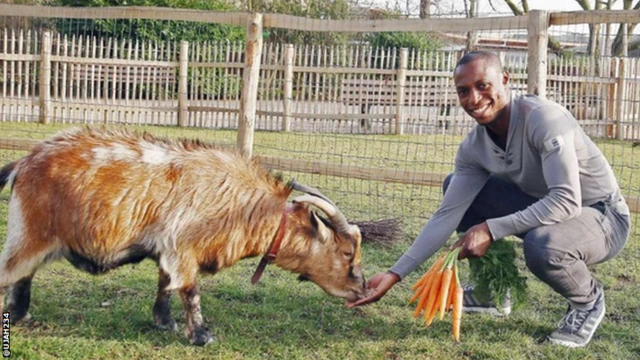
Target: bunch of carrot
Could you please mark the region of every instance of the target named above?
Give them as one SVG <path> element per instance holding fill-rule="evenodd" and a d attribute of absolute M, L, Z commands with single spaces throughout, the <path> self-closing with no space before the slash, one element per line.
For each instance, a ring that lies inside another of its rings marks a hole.
<path fill-rule="evenodd" d="M 457 248 L 441 255 L 430 268 L 412 287 L 415 292 L 409 301 L 409 305 L 417 300 L 417 305 L 413 315 L 416 319 L 422 312 L 427 327 L 431 324 L 437 313 L 439 320 L 442 320 L 445 313 L 451 310 L 452 318 L 452 329 L 454 340 L 459 342 L 462 310 L 463 290 L 460 284 L 458 273 L 457 259 L 460 248 Z"/>

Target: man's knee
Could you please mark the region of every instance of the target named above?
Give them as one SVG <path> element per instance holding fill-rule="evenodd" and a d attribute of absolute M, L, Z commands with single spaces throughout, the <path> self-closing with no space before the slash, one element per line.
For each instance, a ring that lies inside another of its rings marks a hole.
<path fill-rule="evenodd" d="M 541 271 L 543 266 L 542 262 L 544 262 L 546 257 L 544 249 L 538 242 L 538 240 L 543 240 L 538 238 L 535 233 L 535 230 L 531 230 L 523 239 L 523 252 L 527 267 L 535 274 Z"/>
<path fill-rule="evenodd" d="M 446 193 L 447 190 L 450 183 L 451 179 L 453 175 L 454 174 L 450 174 L 444 179 L 442 187 L 443 191 L 443 194 Z"/>
<path fill-rule="evenodd" d="M 553 248 L 552 241 L 553 234 L 542 226 L 541 228 L 533 229 L 526 234 L 523 239 L 523 250 L 526 264 L 532 273 L 539 277 L 545 278 L 545 274 L 556 269 L 561 266 L 566 253 Z"/>

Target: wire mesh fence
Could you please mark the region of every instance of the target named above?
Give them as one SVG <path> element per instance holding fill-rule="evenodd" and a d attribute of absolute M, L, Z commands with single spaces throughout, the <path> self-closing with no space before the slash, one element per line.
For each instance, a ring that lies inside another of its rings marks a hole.
<path fill-rule="evenodd" d="M 489 49 L 498 53 L 509 75 L 513 95 L 528 93 L 531 82 L 530 18 L 514 16 L 483 19 L 436 19 L 432 21 L 392 20 L 375 23 L 369 20 L 331 22 L 274 15 L 265 19 L 264 43 L 261 49 L 255 108 L 253 153 L 274 169 L 320 188 L 339 203 L 352 218 L 402 217 L 411 236 L 436 208 L 441 197 L 440 182 L 452 169 L 458 144 L 476 123 L 458 105 L 452 74 L 457 61 L 470 47 Z M 73 9 L 25 13 L 22 6 L 4 5 L 0 31 L 0 145 L 3 162 L 18 157 L 33 145 L 33 139 L 45 138 L 59 129 L 78 124 L 125 126 L 174 137 L 197 137 L 229 145 L 235 145 L 242 116 L 247 67 L 246 14 L 238 14 L 118 10 L 119 12 Z M 640 88 L 638 59 L 616 52 L 617 27 L 603 15 L 602 25 L 596 29 L 593 16 L 580 19 L 551 18 L 549 31 L 552 44 L 544 70 L 546 97 L 565 106 L 597 142 L 613 166 L 624 193 L 635 212 L 639 211 L 640 182 L 637 175 L 640 164 L 634 142 L 639 139 Z M 274 28 L 301 32 L 305 40 L 332 30 L 353 35 L 318 43 L 269 42 L 267 33 Z M 422 42 L 416 47 L 390 47 L 379 41 L 385 34 L 415 34 Z M 634 220 L 633 241 L 637 242 L 640 229 Z"/>

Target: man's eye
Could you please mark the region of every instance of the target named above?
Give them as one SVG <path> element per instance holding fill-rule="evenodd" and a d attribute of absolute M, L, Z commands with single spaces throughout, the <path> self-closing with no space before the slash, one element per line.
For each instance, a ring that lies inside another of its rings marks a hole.
<path fill-rule="evenodd" d="M 482 83 L 478 85 L 478 87 L 480 90 L 484 90 L 488 88 L 489 86 L 489 85 L 485 83 Z"/>

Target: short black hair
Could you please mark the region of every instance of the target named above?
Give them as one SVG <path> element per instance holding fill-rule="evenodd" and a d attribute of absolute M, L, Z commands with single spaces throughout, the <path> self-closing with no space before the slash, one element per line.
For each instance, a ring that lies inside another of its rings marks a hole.
<path fill-rule="evenodd" d="M 494 53 L 489 51 L 483 50 L 475 50 L 467 53 L 458 61 L 454 69 L 454 74 L 459 66 L 467 64 L 477 60 L 484 60 L 488 62 L 490 66 L 495 67 L 501 72 L 503 71 L 503 66 L 499 57 Z"/>

